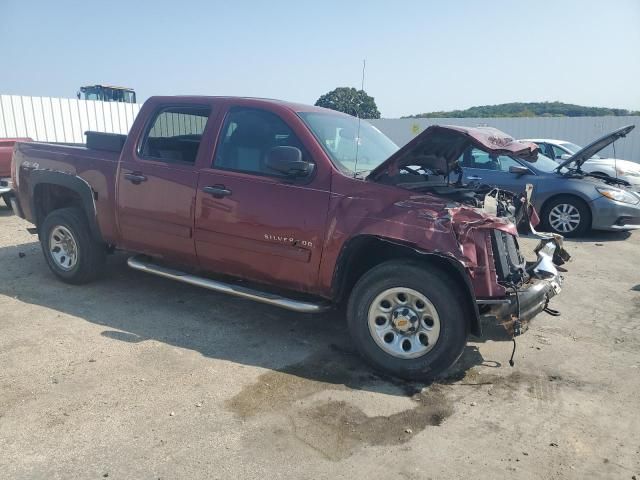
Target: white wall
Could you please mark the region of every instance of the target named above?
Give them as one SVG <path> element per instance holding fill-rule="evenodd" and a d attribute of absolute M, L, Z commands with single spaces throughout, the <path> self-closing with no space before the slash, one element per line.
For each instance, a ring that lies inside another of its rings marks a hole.
<path fill-rule="evenodd" d="M 622 159 L 632 160 L 640 163 L 640 116 L 611 117 L 545 117 L 523 118 L 440 118 L 418 119 L 388 119 L 368 120 L 398 144 L 403 145 L 413 138 L 417 133 L 434 124 L 472 126 L 492 126 L 509 134 L 516 138 L 546 138 L 566 140 L 583 146 L 611 131 L 630 124 L 637 126 L 627 137 L 616 142 L 615 148 L 617 158 Z M 601 156 L 613 156 L 613 146 L 602 151 Z"/>
<path fill-rule="evenodd" d="M 15 137 L 29 137 L 37 141 L 69 143 L 85 143 L 84 132 L 88 130 L 127 134 L 141 106 L 137 104 L 91 101 L 61 98 L 0 95 L 0 138 Z"/>
<path fill-rule="evenodd" d="M 84 132 L 88 130 L 127 134 L 140 108 L 141 104 L 90 101 L 60 98 L 0 95 L 0 137 L 30 137 L 35 140 L 46 142 L 85 143 Z M 428 126 L 435 124 L 474 126 L 484 125 L 495 127 L 517 138 L 551 138 L 571 141 L 580 145 L 585 145 L 604 134 L 626 125 L 633 124 L 639 126 L 625 138 L 616 143 L 616 158 L 632 160 L 640 163 L 640 116 L 622 117 L 546 117 L 524 118 L 449 118 L 415 119 L 381 119 L 369 121 L 401 146 Z M 602 152 L 606 156 L 613 156 L 613 148 L 609 147 Z"/>

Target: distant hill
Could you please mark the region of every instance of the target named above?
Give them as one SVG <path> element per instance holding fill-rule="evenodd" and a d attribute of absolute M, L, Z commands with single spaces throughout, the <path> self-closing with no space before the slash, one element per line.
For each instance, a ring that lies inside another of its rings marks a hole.
<path fill-rule="evenodd" d="M 564 103 L 560 102 L 539 102 L 519 103 L 515 102 L 496 105 L 477 106 L 462 110 L 430 112 L 407 116 L 401 118 L 463 118 L 486 117 L 573 117 L 596 116 L 615 116 L 640 115 L 640 112 L 621 109 L 598 107 L 590 107 Z"/>

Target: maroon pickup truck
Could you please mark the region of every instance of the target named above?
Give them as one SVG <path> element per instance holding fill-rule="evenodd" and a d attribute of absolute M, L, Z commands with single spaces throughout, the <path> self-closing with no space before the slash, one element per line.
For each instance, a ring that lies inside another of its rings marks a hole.
<path fill-rule="evenodd" d="M 518 141 L 495 129 L 433 126 L 400 149 L 376 128 L 357 118 L 320 108 L 266 99 L 185 96 L 152 98 L 146 102 L 127 136 L 87 132 L 87 147 L 18 142 L 13 157 L 14 211 L 36 226 L 47 263 L 55 275 L 69 283 L 84 283 L 99 276 L 107 254 L 115 249 L 133 252 L 127 263 L 134 269 L 300 312 L 313 313 L 346 302 L 348 328 L 360 353 L 378 369 L 408 379 L 431 379 L 459 359 L 469 334 L 481 335 L 481 316 L 494 316 L 513 335 L 521 334 L 530 319 L 548 308 L 549 299 L 559 291 L 561 278 L 551 262 L 558 239 L 542 240 L 536 262 L 526 262 L 519 250 L 514 220 L 524 200 L 452 181 L 460 155 L 469 147 L 520 156 L 535 162 L 537 145 Z"/>

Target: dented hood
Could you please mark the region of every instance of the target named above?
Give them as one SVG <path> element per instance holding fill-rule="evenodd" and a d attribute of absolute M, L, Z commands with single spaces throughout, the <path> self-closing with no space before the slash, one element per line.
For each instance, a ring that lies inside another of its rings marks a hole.
<path fill-rule="evenodd" d="M 453 170 L 459 158 L 470 145 L 491 153 L 513 155 L 532 161 L 537 158 L 538 146 L 532 142 L 518 141 L 501 131 L 490 127 L 478 127 L 474 128 L 457 126 L 434 125 L 429 127 L 368 174 L 367 180 L 376 180 L 386 175 L 392 176 L 398 174 L 400 169 L 405 166 L 417 166 L 447 174 Z"/>

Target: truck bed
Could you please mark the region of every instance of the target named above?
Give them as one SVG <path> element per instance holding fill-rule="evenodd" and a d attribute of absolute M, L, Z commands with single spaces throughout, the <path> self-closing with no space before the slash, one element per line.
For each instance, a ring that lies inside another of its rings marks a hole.
<path fill-rule="evenodd" d="M 75 146 L 41 143 L 17 143 L 13 158 L 16 170 L 16 177 L 14 181 L 17 195 L 24 217 L 31 222 L 35 224 L 35 214 L 31 206 L 31 201 L 36 182 L 33 177 L 41 176 L 42 172 L 55 172 L 79 178 L 91 186 L 96 208 L 98 225 L 105 240 L 110 241 L 114 239 L 116 234 L 115 223 L 115 191 L 117 168 L 119 156 L 118 152 L 94 149 L 83 146 Z"/>

